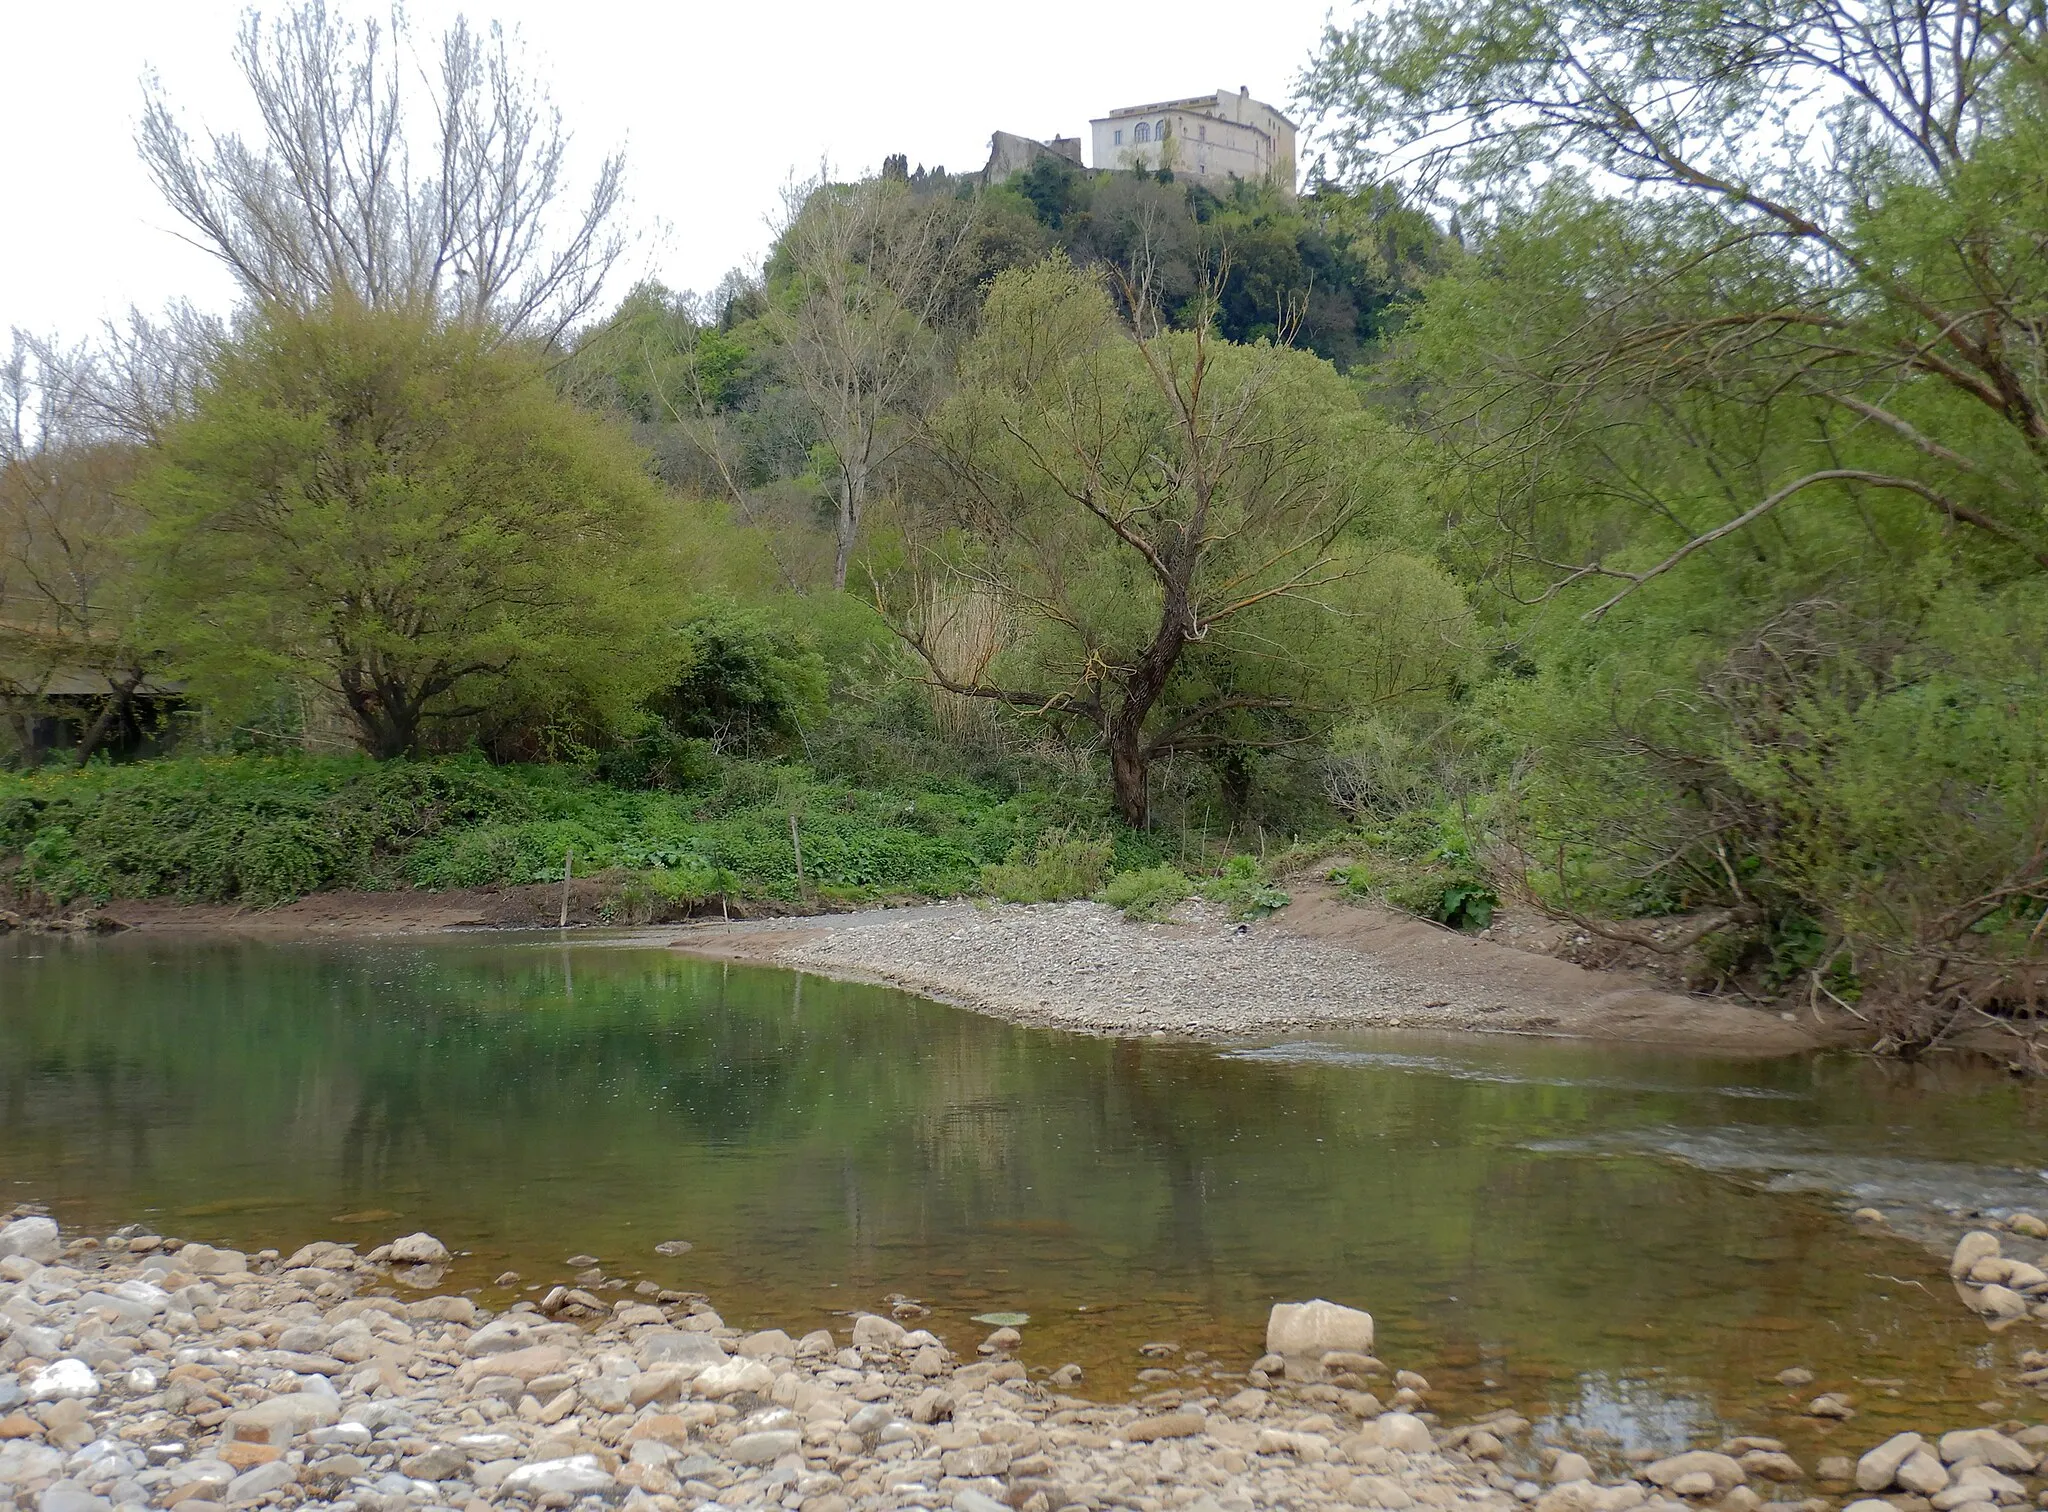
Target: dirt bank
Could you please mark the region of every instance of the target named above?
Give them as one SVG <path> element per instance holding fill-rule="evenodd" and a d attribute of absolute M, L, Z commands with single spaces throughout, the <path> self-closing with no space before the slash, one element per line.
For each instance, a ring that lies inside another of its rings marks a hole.
<path fill-rule="evenodd" d="M 426 933 L 465 928 L 552 928 L 560 921 L 564 891 L 559 883 L 440 891 L 322 892 L 267 909 L 243 904 L 192 904 L 163 899 L 115 902 L 69 921 L 35 920 L 40 928 L 69 922 L 73 927 L 145 930 L 156 933 L 257 935 L 271 937 L 367 937 Z M 622 905 L 619 886 L 603 878 L 577 879 L 570 888 L 568 919 L 573 926 L 632 926 L 662 922 Z"/>
<path fill-rule="evenodd" d="M 1625 972 L 1601 972 L 1464 936 L 1388 910 L 1341 902 L 1327 890 L 1309 886 L 1272 919 L 1242 925 L 1198 904 L 1164 924 L 1133 924 L 1100 904 L 955 905 L 818 918 L 695 924 L 676 935 L 676 947 L 704 956 L 787 966 L 845 979 L 891 984 L 1013 1021 L 1097 1034 L 1149 1034 L 1225 1039 L 1311 1029 L 1390 1028 L 1541 1035 L 1664 1045 L 1714 1052 L 1781 1055 L 1817 1047 L 1822 1031 L 1760 1010 L 1674 994 Z"/>

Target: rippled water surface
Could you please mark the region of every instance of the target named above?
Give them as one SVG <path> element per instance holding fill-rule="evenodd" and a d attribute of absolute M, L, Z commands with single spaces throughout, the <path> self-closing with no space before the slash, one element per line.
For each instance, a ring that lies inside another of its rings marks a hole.
<path fill-rule="evenodd" d="M 1241 1369 L 1256 1355 L 1270 1302 L 1322 1294 L 1375 1312 L 1385 1359 L 1429 1374 L 1446 1413 L 1499 1404 L 1657 1446 L 1728 1429 L 1779 1434 L 1806 1451 L 1830 1440 L 1795 1407 L 1821 1388 L 1851 1391 L 1863 1413 L 1833 1440 L 1853 1450 L 1892 1430 L 2048 1414 L 2011 1382 L 2019 1350 L 2045 1342 L 2035 1326 L 1994 1338 L 1966 1314 L 1927 1244 L 1851 1224 L 1847 1209 L 1872 1201 L 1924 1237 L 1941 1211 L 2048 1203 L 2048 1106 L 2034 1090 L 1990 1076 L 1831 1059 L 1736 1063 L 1554 1043 L 1380 1036 L 1219 1049 L 1087 1039 L 1016 1028 L 889 991 L 694 960 L 644 946 L 497 936 L 370 944 L 201 943 L 138 936 L 89 941 L 0 938 L 0 1201 L 43 1200 L 67 1221 L 104 1227 L 139 1219 L 189 1239 L 286 1249 L 318 1236 L 374 1243 L 424 1227 L 466 1253 L 449 1282 L 507 1301 L 491 1279 L 512 1268 L 528 1288 L 569 1278 L 568 1255 L 597 1254 L 611 1276 L 707 1291 L 731 1321 L 807 1328 L 903 1294 L 934 1309 L 928 1325 L 971 1354 L 975 1312 L 1024 1310 L 1027 1364 L 1083 1363 L 1097 1395 L 1132 1390 L 1142 1342 L 1167 1339 Z M 1770 1378 L 1794 1364 L 1820 1377 L 1796 1398 Z M 694 1246 L 672 1260 L 653 1251 L 671 1238 Z"/>

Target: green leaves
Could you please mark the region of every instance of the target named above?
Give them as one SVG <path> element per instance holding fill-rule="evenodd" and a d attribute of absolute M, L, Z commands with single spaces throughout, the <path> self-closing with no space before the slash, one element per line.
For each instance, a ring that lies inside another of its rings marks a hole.
<path fill-rule="evenodd" d="M 602 423 L 555 398 L 527 358 L 470 330 L 437 328 L 408 316 L 339 309 L 309 319 L 270 313 L 223 357 L 192 418 L 172 430 L 138 495 L 153 519 L 142 550 L 169 638 L 195 692 L 229 712 L 272 696 L 279 681 L 319 687 L 347 710 L 366 749 L 382 757 L 413 751 L 432 723 L 514 705 L 546 713 L 570 707 L 599 725 L 618 719 L 662 678 L 672 647 L 657 633 L 670 593 L 657 559 L 657 496 L 632 447 Z"/>

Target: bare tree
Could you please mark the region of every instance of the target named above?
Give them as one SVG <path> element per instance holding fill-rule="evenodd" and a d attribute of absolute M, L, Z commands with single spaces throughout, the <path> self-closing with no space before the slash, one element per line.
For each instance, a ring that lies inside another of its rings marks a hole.
<path fill-rule="evenodd" d="M 73 365 L 75 396 L 80 416 L 105 435 L 147 445 L 159 442 L 167 425 L 193 412 L 195 397 L 228 338 L 223 322 L 183 301 L 170 306 L 160 321 L 132 308 L 124 322 L 106 322 L 97 352 L 78 355 Z"/>
<path fill-rule="evenodd" d="M 878 479 L 911 442 L 916 409 L 930 392 L 940 364 L 938 317 L 953 291 L 954 276 L 972 240 L 975 214 L 949 199 L 919 198 L 900 182 L 880 178 L 848 186 L 831 184 L 822 176 L 785 190 L 785 215 L 776 256 L 787 260 L 792 298 L 772 301 L 764 321 L 778 341 L 781 369 L 814 413 L 833 469 L 837 542 L 833 586 L 844 589 L 850 557 Z"/>
<path fill-rule="evenodd" d="M 109 384 L 104 364 L 83 348 L 60 349 L 16 331 L 0 372 L 0 696 L 27 746 L 27 721 L 36 716 L 78 716 L 82 727 L 72 755 L 81 764 L 139 716 L 136 709 L 158 657 L 140 632 L 142 611 L 124 547 L 141 520 L 123 496 L 140 459 L 140 447 L 107 420 Z"/>
<path fill-rule="evenodd" d="M 506 34 L 496 24 L 480 35 L 461 17 L 439 38 L 432 67 L 412 61 L 404 15 L 357 25 L 332 15 L 322 0 L 305 0 L 269 22 L 253 9 L 244 18 L 235 54 L 263 123 L 258 141 L 208 131 L 199 141 L 183 125 L 160 80 L 150 78 L 137 144 L 150 173 L 196 244 L 219 258 L 253 298 L 302 310 L 345 296 L 372 308 L 395 308 L 490 325 L 502 332 L 552 342 L 591 310 L 624 245 L 614 226 L 623 196 L 623 156 L 605 157 L 579 209 L 571 203 L 567 133 L 543 89 L 521 70 Z"/>

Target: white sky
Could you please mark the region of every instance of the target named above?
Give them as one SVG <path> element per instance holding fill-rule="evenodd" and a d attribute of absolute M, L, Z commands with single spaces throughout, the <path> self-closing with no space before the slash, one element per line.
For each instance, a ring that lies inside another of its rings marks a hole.
<path fill-rule="evenodd" d="M 826 156 L 842 174 L 876 166 L 888 152 L 957 170 L 982 166 L 991 130 L 1087 136 L 1086 121 L 1115 107 L 1241 86 L 1285 110 L 1332 0 L 1182 0 L 1103 5 L 961 5 L 909 0 L 676 3 L 410 0 L 414 38 L 432 38 L 456 12 L 515 27 L 581 148 L 591 154 L 624 141 L 635 224 L 649 232 L 626 276 L 650 271 L 675 288 L 709 289 L 730 266 L 757 261 L 766 243 L 765 219 L 792 170 L 806 175 Z M 224 272 L 179 239 L 132 149 L 144 69 L 154 67 L 193 126 L 246 127 L 244 92 L 229 57 L 242 0 L 97 0 L 89 5 L 0 0 L 0 148 L 7 214 L 0 236 L 0 325 L 76 340 L 134 303 L 152 311 L 178 296 L 223 311 L 234 297 Z M 365 13 L 361 0 L 331 0 L 348 13 Z"/>

